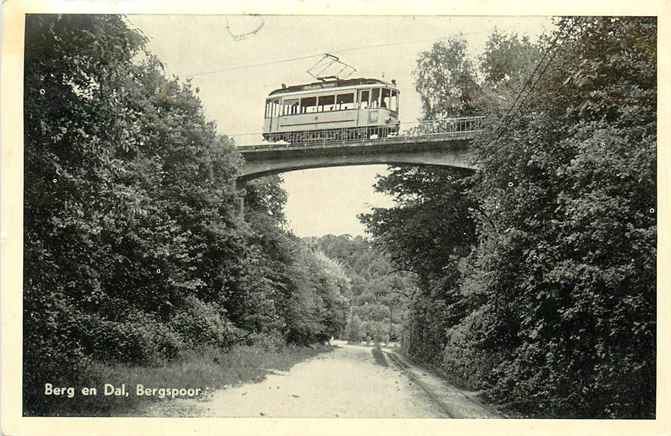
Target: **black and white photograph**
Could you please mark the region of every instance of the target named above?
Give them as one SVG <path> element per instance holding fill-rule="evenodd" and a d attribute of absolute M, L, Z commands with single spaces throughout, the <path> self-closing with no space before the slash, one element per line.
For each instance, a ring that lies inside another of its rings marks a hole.
<path fill-rule="evenodd" d="M 273 14 L 26 13 L 23 33 L 21 186 L 20 333 L 21 417 L 130 417 L 171 418 L 330 418 L 541 420 L 655 421 L 658 416 L 658 200 L 657 195 L 658 17 L 646 15 L 450 15 L 330 14 L 327 8 L 321 15 Z"/>

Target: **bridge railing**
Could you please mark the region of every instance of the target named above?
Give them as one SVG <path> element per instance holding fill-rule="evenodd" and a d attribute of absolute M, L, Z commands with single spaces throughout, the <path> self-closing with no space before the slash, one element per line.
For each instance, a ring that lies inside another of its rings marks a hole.
<path fill-rule="evenodd" d="M 413 126 L 395 133 L 390 129 L 382 130 L 378 128 L 364 128 L 362 136 L 345 139 L 337 139 L 325 138 L 304 140 L 299 143 L 275 143 L 241 146 L 236 147 L 240 151 L 250 151 L 276 149 L 315 148 L 322 148 L 344 146 L 356 144 L 367 145 L 373 145 L 391 142 L 415 142 L 419 140 L 431 140 L 442 139 L 442 140 L 471 138 L 484 129 L 485 116 L 451 118 L 404 124 Z"/>
<path fill-rule="evenodd" d="M 474 116 L 470 117 L 448 118 L 443 119 L 409 123 L 416 125 L 405 130 L 400 136 L 408 136 L 412 137 L 441 134 L 442 135 L 452 135 L 457 136 L 463 133 L 470 133 L 479 131 L 484 129 L 485 116 Z"/>

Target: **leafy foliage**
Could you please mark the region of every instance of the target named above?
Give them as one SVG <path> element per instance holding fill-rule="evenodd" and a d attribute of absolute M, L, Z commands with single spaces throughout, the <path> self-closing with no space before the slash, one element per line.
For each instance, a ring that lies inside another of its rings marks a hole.
<path fill-rule="evenodd" d="M 129 28 L 123 17 L 108 15 L 31 15 L 26 20 L 25 91 L 24 304 L 24 414 L 58 414 L 59 403 L 40 395 L 45 382 L 77 385 L 88 377 L 96 361 L 144 366 L 160 365 L 202 345 L 225 351 L 240 343 L 275 348 L 279 339 L 305 343 L 321 340 L 343 329 L 348 282 L 335 263 L 305 247 L 285 230 L 283 209 L 286 199 L 275 178 L 240 187 L 236 183 L 240 159 L 230 138 L 216 134 L 216 126 L 205 118 L 196 88 L 175 78 L 167 78 L 159 60 L 145 50 L 146 39 L 139 31 Z M 243 198 L 248 205 L 241 214 Z"/>
<path fill-rule="evenodd" d="M 501 114 L 511 100 L 511 90 L 523 82 L 541 53 L 547 53 L 530 91 L 510 117 L 493 123 L 490 131 L 473 144 L 479 157 L 480 171 L 460 181 L 461 190 L 454 190 L 453 171 L 396 169 L 376 185 L 378 189 L 397 196 L 397 207 L 363 216 L 375 240 L 391 252 L 396 263 L 413 269 L 420 277 L 420 291 L 411 302 L 403 346 L 411 356 L 443 367 L 456 382 L 484 390 L 490 398 L 527 415 L 560 417 L 655 417 L 656 162 L 656 22 L 654 18 L 559 18 L 556 33 L 543 36 L 537 46 L 516 35 L 492 34 L 480 61 L 480 96 L 468 99 L 490 114 Z M 465 72 L 463 55 L 443 56 L 443 49 L 434 47 L 436 63 L 427 63 L 425 53 L 418 58 L 419 77 L 438 75 L 442 80 L 417 87 L 434 101 L 442 101 L 452 116 L 472 113 L 472 107 L 449 104 L 459 92 L 445 89 Z M 440 205 L 432 210 L 418 208 L 426 203 Z M 426 117 L 437 106 L 426 106 Z M 462 93 L 471 95 L 472 84 Z"/>
<path fill-rule="evenodd" d="M 475 67 L 467 55 L 467 41 L 460 35 L 451 37 L 447 40 L 434 43 L 431 50 L 420 53 L 417 60 L 417 68 L 414 72 L 416 83 L 416 90 L 420 95 L 426 119 L 436 119 L 445 114 L 454 114 L 471 115 L 477 111 L 476 99 L 479 94 L 479 86 L 477 82 Z"/>
<path fill-rule="evenodd" d="M 307 243 L 321 250 L 329 257 L 338 263 L 342 268 L 350 283 L 350 294 L 347 321 L 343 337 L 352 342 L 372 340 L 378 342 L 398 341 L 406 307 L 408 296 L 415 288 L 415 275 L 407 271 L 396 270 L 386 254 L 375 247 L 367 240 L 360 236 L 352 237 L 348 235 L 325 235 L 319 238 L 308 238 Z"/>
<path fill-rule="evenodd" d="M 345 317 L 350 284 L 349 279 L 340 266 L 320 252 L 298 244 L 294 253 L 296 261 L 291 274 L 296 290 L 290 302 L 288 320 L 288 337 L 290 341 L 300 343 L 317 341 L 326 341 L 333 337 L 339 336 L 345 327 Z"/>

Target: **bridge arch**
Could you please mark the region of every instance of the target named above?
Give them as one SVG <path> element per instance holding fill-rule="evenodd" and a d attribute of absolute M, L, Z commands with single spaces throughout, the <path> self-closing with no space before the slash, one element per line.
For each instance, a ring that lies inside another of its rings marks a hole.
<path fill-rule="evenodd" d="M 469 146 L 473 135 L 458 137 L 433 135 L 427 138 L 386 138 L 382 140 L 374 140 L 351 144 L 332 144 L 278 147 L 258 147 L 244 148 L 240 151 L 245 160 L 239 179 L 244 181 L 275 174 L 303 169 L 345 166 L 384 164 L 401 164 L 443 166 L 476 170 L 477 166 Z"/>

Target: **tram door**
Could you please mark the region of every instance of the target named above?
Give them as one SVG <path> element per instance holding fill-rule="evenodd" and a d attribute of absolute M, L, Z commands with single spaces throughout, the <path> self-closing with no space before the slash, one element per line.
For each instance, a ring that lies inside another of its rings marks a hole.
<path fill-rule="evenodd" d="M 271 100 L 268 109 L 268 132 L 271 133 L 277 130 L 278 128 L 279 113 L 280 109 L 279 99 Z"/>
<path fill-rule="evenodd" d="M 370 105 L 369 116 L 369 124 L 378 124 L 378 110 L 380 107 L 380 97 L 381 95 L 380 88 L 372 88 L 371 91 Z"/>
<path fill-rule="evenodd" d="M 362 89 L 358 91 L 358 98 L 359 106 L 357 126 L 360 127 L 364 127 L 370 124 L 369 116 L 371 116 L 370 107 L 370 89 Z"/>

